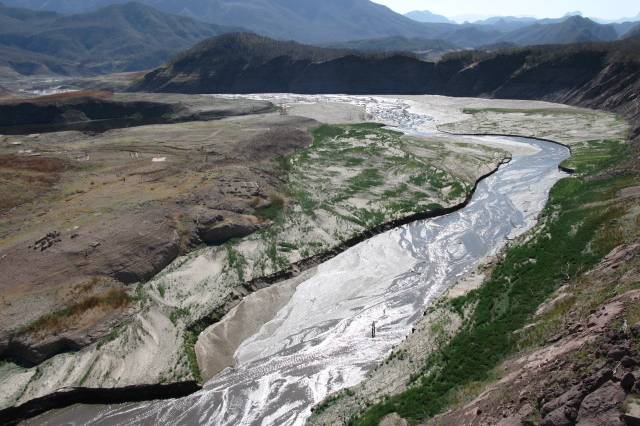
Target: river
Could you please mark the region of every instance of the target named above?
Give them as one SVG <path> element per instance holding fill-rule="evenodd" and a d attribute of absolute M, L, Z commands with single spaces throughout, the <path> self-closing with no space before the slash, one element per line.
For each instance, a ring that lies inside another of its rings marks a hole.
<path fill-rule="evenodd" d="M 404 339 L 429 305 L 462 278 L 473 271 L 483 259 L 498 252 L 510 240 L 532 228 L 548 197 L 549 190 L 564 174 L 558 170 L 558 164 L 569 156 L 569 150 L 557 144 L 524 138 L 478 137 L 475 141 L 504 147 L 513 153 L 513 160 L 479 183 L 470 203 L 463 209 L 445 216 L 413 223 L 378 235 L 348 250 L 319 266 L 314 274 L 299 285 L 286 305 L 254 335 L 242 343 L 235 355 L 237 365 L 218 374 L 197 393 L 182 399 L 112 406 L 75 406 L 43 416 L 33 423 L 46 424 L 128 425 L 132 424 L 165 425 L 302 425 L 310 415 L 312 407 L 334 392 L 356 385 Z M 401 102 L 385 101 L 370 105 L 361 97 L 342 101 L 365 103 L 370 114 L 404 132 L 419 135 L 430 117 L 411 112 L 409 107 Z M 372 338 L 372 326 L 375 322 L 376 334 Z"/>

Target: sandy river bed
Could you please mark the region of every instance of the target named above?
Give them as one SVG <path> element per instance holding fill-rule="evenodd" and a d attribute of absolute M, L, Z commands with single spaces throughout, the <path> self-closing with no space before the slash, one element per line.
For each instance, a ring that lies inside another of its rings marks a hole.
<path fill-rule="evenodd" d="M 279 292 L 278 310 L 261 310 L 261 322 L 241 341 L 234 344 L 231 357 L 227 346 L 227 357 L 234 360 L 235 366 L 224 370 L 208 381 L 202 391 L 183 399 L 116 406 L 75 406 L 34 419 L 33 424 L 67 424 L 126 425 L 131 424 L 300 425 L 310 416 L 312 407 L 330 394 L 358 383 L 404 339 L 429 305 L 462 278 L 474 270 L 483 258 L 494 254 L 510 240 L 532 228 L 547 199 L 550 188 L 564 175 L 558 170 L 558 164 L 569 156 L 569 150 L 557 144 L 522 138 L 478 137 L 474 141 L 502 147 L 512 152 L 513 160 L 479 183 L 472 200 L 465 208 L 449 215 L 410 224 L 376 236 L 346 251 L 309 272 L 300 283 L 283 283 L 287 290 Z M 428 115 L 411 108 L 407 103 L 387 98 L 335 97 L 330 102 L 347 103 L 363 110 L 372 118 L 414 135 L 436 132 Z M 230 314 L 222 325 L 225 329 L 241 328 L 252 309 L 249 300 L 241 316 Z M 254 296 L 254 310 L 273 296 Z M 350 115 L 359 116 L 358 109 L 345 109 Z M 295 102 L 314 102 L 308 97 Z M 372 338 L 373 323 L 377 332 Z"/>

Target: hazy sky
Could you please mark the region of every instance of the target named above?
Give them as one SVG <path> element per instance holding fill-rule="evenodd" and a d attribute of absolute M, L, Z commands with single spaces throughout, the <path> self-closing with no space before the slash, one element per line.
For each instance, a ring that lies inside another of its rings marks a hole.
<path fill-rule="evenodd" d="M 378 3 L 383 4 L 401 13 L 405 13 L 412 10 L 429 10 L 436 13 L 451 17 L 459 15 L 480 15 L 484 16 L 505 15 L 547 17 L 557 17 L 562 16 L 568 12 L 580 11 L 586 16 L 608 19 L 617 19 L 623 17 L 636 16 L 640 11 L 640 2 L 635 0 L 506 0 L 372 0 Z"/>

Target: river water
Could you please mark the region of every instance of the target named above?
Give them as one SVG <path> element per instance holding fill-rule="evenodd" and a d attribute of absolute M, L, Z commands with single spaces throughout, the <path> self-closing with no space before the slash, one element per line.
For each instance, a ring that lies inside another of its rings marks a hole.
<path fill-rule="evenodd" d="M 36 423 L 44 424 L 129 425 L 134 424 L 157 425 L 301 425 L 311 415 L 311 407 L 336 391 L 356 385 L 404 339 L 429 305 L 462 278 L 475 269 L 482 259 L 497 252 L 511 239 L 531 229 L 546 202 L 550 188 L 564 174 L 558 170 L 558 164 L 569 156 L 569 151 L 560 145 L 523 138 L 480 137 L 477 142 L 501 146 L 513 152 L 513 159 L 479 184 L 470 203 L 464 209 L 442 217 L 416 222 L 373 237 L 319 266 L 316 273 L 298 286 L 289 302 L 257 333 L 242 343 L 235 355 L 237 365 L 222 372 L 208 382 L 200 392 L 182 399 L 112 406 L 76 406 L 41 417 Z M 368 105 L 366 98 L 351 98 L 343 101 L 364 103 L 372 115 L 408 133 L 419 134 L 420 124 L 428 123 L 429 117 L 416 115 L 400 102 L 386 101 Z M 375 339 L 370 336 L 373 322 L 376 329 Z"/>

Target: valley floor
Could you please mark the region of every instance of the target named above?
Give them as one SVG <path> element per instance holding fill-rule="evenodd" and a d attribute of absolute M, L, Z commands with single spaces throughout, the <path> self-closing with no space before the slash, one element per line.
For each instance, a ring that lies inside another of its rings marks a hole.
<path fill-rule="evenodd" d="M 56 215 L 68 229 L 69 235 L 53 234 L 51 246 L 83 232 L 74 215 L 69 203 L 79 207 L 105 202 L 105 209 L 92 215 L 127 234 L 137 232 L 122 221 L 122 210 L 147 214 L 156 202 L 166 224 L 166 206 L 175 204 L 175 224 L 169 229 L 184 253 L 192 249 L 193 237 L 219 243 L 178 258 L 159 274 L 132 289 L 99 278 L 71 295 L 96 291 L 89 313 L 102 330 L 85 333 L 94 336 L 78 351 L 37 359 L 35 368 L 9 361 L 0 365 L 1 403 L 5 406 L 22 403 L 67 386 L 107 387 L 210 378 L 233 362 L 235 347 L 265 321 L 259 317 L 242 317 L 254 327 L 226 336 L 211 327 L 251 292 L 310 268 L 368 234 L 408 218 L 445 210 L 464 202 L 478 178 L 492 171 L 511 154 L 471 136 L 438 135 L 437 129 L 450 133 L 523 135 L 553 140 L 573 147 L 573 157 L 562 166 L 578 173 L 557 186 L 537 229 L 496 260 L 487 260 L 475 279 L 469 279 L 429 310 L 414 332 L 364 383 L 317 408 L 312 423 L 335 424 L 356 418 L 364 424 L 375 424 L 392 411 L 415 422 L 437 413 L 452 402 L 466 400 L 495 373 L 493 369 L 523 343 L 496 341 L 497 353 L 479 367 L 467 358 L 469 339 L 486 339 L 474 325 L 487 323 L 483 302 L 492 310 L 493 286 L 512 285 L 514 272 L 539 268 L 553 275 L 533 275 L 544 283 L 539 292 L 521 301 L 518 291 L 505 303 L 518 311 L 500 310 L 498 317 L 521 318 L 489 335 L 511 333 L 526 325 L 530 314 L 562 283 L 555 270 L 563 268 L 556 251 L 578 256 L 580 268 L 565 271 L 567 286 L 614 248 L 634 239 L 635 203 L 634 178 L 610 167 L 625 154 L 626 123 L 610 114 L 537 102 L 473 100 L 425 96 L 394 98 L 312 99 L 270 99 L 275 105 L 290 104 L 286 114 L 260 114 L 209 122 L 151 126 L 111 131 L 90 140 L 77 133 L 3 137 L 2 149 L 22 161 L 26 151 L 51 152 L 50 158 L 88 162 L 81 168 L 66 163 L 45 202 L 64 202 L 64 209 L 42 207 L 45 215 Z M 54 335 L 68 333 L 68 322 L 86 322 L 87 311 L 39 304 L 30 301 L 34 318 L 13 317 L 16 323 L 5 331 L 24 344 L 41 339 L 43 327 L 56 327 Z M 447 353 L 469 366 L 460 379 L 439 379 L 449 365 L 436 357 Z M 141 152 L 150 171 L 126 191 L 120 178 L 131 179 L 127 163 L 138 170 Z M 373 118 L 391 125 L 411 126 L 425 136 L 412 137 L 372 124 L 355 124 Z M 96 314 L 104 306 L 126 313 L 112 325 Z M 545 325 L 544 332 L 530 331 L 537 337 L 523 339 L 531 350 L 550 333 Z M 424 410 L 412 400 L 424 401 L 425 392 L 436 392 L 438 397 Z M 106 239 L 89 234 L 86 244 L 98 251 Z M 412 122 L 411 111 L 426 113 L 434 120 Z M 24 311 L 22 295 L 4 305 Z M 114 303 L 110 286 L 125 292 Z M 618 226 L 614 233 L 602 228 L 612 219 Z M 60 197 L 63 185 L 78 194 Z M 3 238 L 5 248 L 23 242 Z M 183 194 L 196 192 L 197 199 L 186 200 Z M 269 299 L 274 313 L 281 302 Z M 118 203 L 114 205 L 114 188 L 119 188 Z M 454 392 L 469 388 L 463 399 Z M 151 230 L 153 237 L 165 240 L 161 233 Z M 293 141 L 287 148 L 279 145 L 282 140 Z M 130 199 L 141 193 L 150 200 Z M 21 201 L 9 212 L 20 212 Z M 384 401 L 391 388 L 395 397 Z M 562 215 L 577 209 L 576 217 Z M 430 388 L 435 379 L 442 388 Z M 489 281 L 475 290 L 485 276 Z"/>

